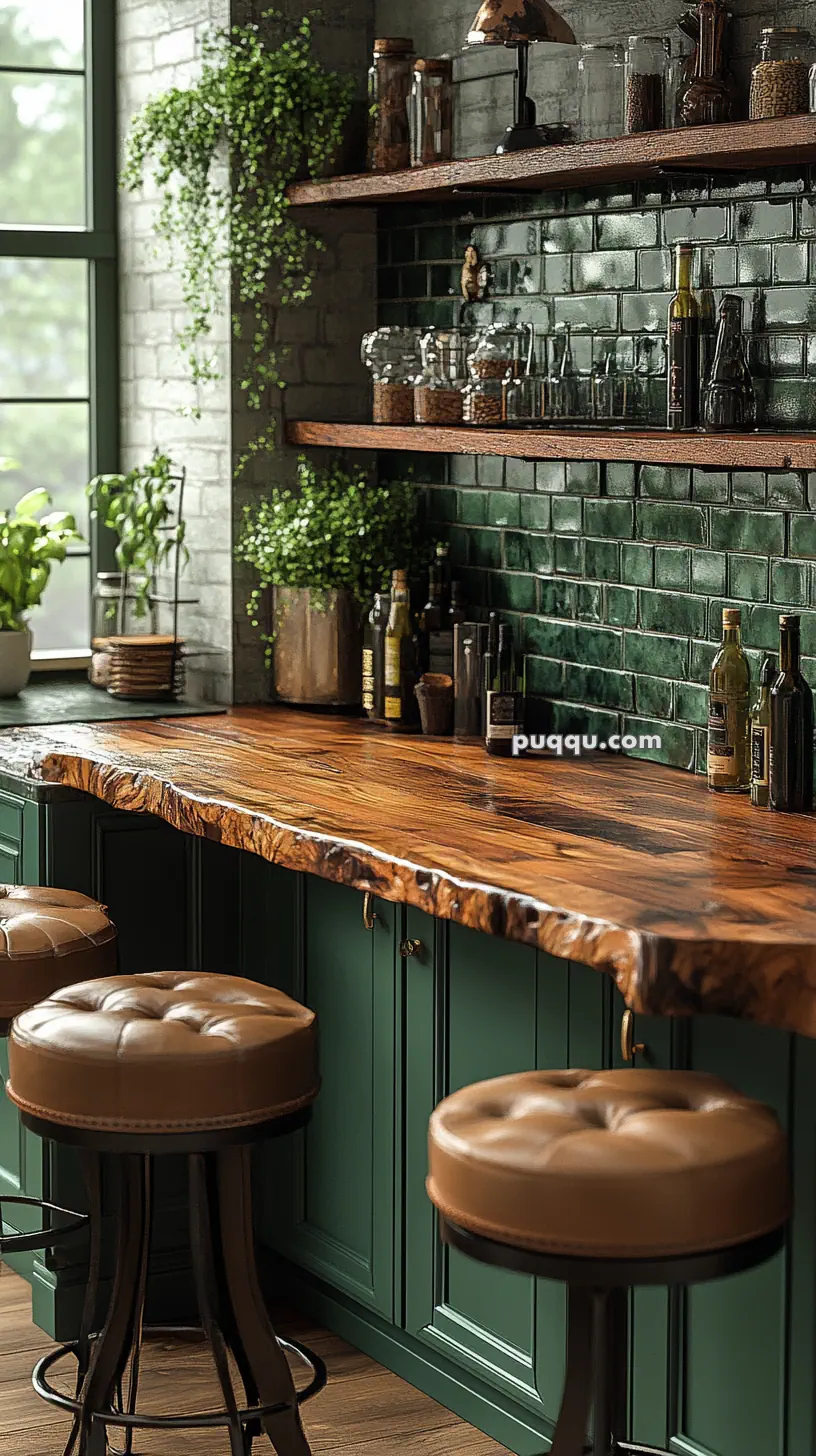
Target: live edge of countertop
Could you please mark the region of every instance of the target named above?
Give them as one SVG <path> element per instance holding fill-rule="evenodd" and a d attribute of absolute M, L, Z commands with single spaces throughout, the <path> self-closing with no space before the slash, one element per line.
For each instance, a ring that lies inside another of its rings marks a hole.
<path fill-rule="evenodd" d="M 633 1010 L 654 1015 L 725 1014 L 816 1036 L 816 819 L 753 810 L 747 799 L 709 794 L 702 778 L 652 763 L 602 755 L 580 760 L 489 758 L 479 744 L 389 735 L 362 721 L 277 708 L 246 708 L 218 717 L 21 728 L 0 733 L 0 771 L 88 792 L 118 809 L 155 814 L 180 830 L 253 852 L 283 867 L 308 872 L 609 973 Z"/>

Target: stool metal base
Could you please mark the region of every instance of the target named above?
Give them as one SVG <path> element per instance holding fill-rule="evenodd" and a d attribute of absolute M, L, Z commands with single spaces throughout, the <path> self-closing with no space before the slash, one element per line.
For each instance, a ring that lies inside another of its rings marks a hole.
<path fill-rule="evenodd" d="M 0 1259 L 10 1254 L 42 1250 L 58 1246 L 75 1234 L 86 1229 L 89 1223 L 89 1216 L 34 1197 L 2 1195 L 0 1199 Z M 8 1234 L 2 1233 L 3 1211 L 6 1205 L 36 1208 L 40 1213 L 53 1215 L 69 1220 L 58 1228 L 43 1228 L 33 1232 Z"/>
<path fill-rule="evenodd" d="M 680 1286 L 712 1280 L 763 1264 L 784 1245 L 785 1230 L 781 1228 L 737 1246 L 690 1256 L 644 1259 L 580 1258 L 522 1250 L 476 1235 L 442 1217 L 439 1224 L 444 1242 L 479 1262 L 565 1283 L 568 1287 L 567 1354 L 565 1390 L 549 1456 L 669 1456 L 665 1451 L 626 1441 L 628 1394 L 629 1289 L 644 1285 Z M 592 1441 L 587 1445 L 590 1415 L 594 1415 Z"/>

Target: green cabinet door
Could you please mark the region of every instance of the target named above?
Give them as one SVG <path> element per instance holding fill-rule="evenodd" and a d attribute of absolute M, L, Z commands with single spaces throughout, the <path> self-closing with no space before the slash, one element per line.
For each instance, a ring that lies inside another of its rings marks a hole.
<path fill-rule="evenodd" d="M 267 1153 L 264 1206 L 258 1225 L 263 1240 L 335 1289 L 390 1320 L 394 1306 L 395 1092 L 395 969 L 398 908 L 378 901 L 373 929 L 365 928 L 362 893 L 312 877 L 289 876 L 296 890 L 293 994 L 317 1012 L 322 1086 L 309 1126 L 275 1157 Z M 293 930 L 283 926 L 283 943 L 292 944 Z"/>
<path fill-rule="evenodd" d="M 405 1110 L 405 1272 L 402 1320 L 405 1329 L 433 1350 L 435 1358 L 453 1362 L 496 1393 L 496 1417 L 490 1433 L 520 1452 L 540 1452 L 556 1421 L 561 1399 L 565 1348 L 565 1296 L 563 1287 L 481 1265 L 442 1245 L 424 1185 L 427 1168 L 427 1124 L 434 1104 L 465 1084 L 538 1067 L 601 1066 L 609 1060 L 612 1007 L 611 984 L 594 972 L 458 926 L 435 921 L 409 909 L 408 934 L 422 941 L 423 950 L 405 964 L 403 1049 Z M 486 1407 L 469 1414 L 484 1425 Z"/>

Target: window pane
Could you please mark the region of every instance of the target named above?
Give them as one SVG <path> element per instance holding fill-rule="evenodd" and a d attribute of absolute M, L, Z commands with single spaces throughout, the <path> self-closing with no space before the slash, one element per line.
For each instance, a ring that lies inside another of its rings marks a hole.
<path fill-rule="evenodd" d="M 87 649 L 90 639 L 90 559 L 86 556 L 71 556 L 61 563 L 55 563 L 41 606 L 30 613 L 29 624 L 33 633 L 33 649 L 37 651 L 52 651 L 62 649 Z"/>
<path fill-rule="evenodd" d="M 86 222 L 84 148 L 84 78 L 57 75 L 52 77 L 24 76 L 19 73 L 0 73 L 0 223 L 18 225 L 83 226 Z"/>
<path fill-rule="evenodd" d="M 0 0 L 0 65 L 82 68 L 83 63 L 83 45 L 84 39 L 83 0 Z"/>
<path fill-rule="evenodd" d="M 0 258 L 0 398 L 88 396 L 88 264 L 83 260 L 16 258 Z"/>
<path fill-rule="evenodd" d="M 88 522 L 88 506 L 85 490 L 89 477 L 89 410 L 86 404 L 0 404 L 0 455 L 19 463 L 20 468 L 0 474 L 0 508 L 9 509 L 27 491 L 36 487 L 45 487 L 53 498 L 54 508 L 73 512 L 80 530 L 87 536 Z"/>

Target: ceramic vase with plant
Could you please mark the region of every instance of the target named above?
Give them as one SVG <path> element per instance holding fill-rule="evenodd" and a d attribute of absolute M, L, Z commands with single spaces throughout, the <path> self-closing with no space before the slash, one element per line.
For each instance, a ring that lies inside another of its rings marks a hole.
<path fill-rule="evenodd" d="M 296 488 L 276 487 L 256 504 L 246 507 L 242 532 L 236 547 L 237 559 L 253 568 L 259 580 L 246 605 L 254 626 L 261 628 L 262 598 L 269 587 L 274 588 L 273 630 L 263 632 L 269 662 L 274 644 L 274 678 L 277 697 L 294 703 L 336 707 L 358 705 L 361 698 L 361 636 L 363 615 L 376 593 L 389 587 L 393 570 L 402 566 L 414 575 L 428 562 L 429 546 L 419 513 L 417 490 L 408 483 L 374 484 L 362 470 L 348 472 L 339 466 L 321 471 L 304 458 L 299 458 Z"/>
<path fill-rule="evenodd" d="M 45 489 L 36 489 L 23 496 L 11 511 L 0 511 L 0 699 L 15 696 L 27 685 L 30 673 L 31 635 L 27 620 L 28 613 L 40 603 L 49 581 L 53 564 L 65 560 L 69 544 L 82 542 L 73 515 L 63 512 L 40 515 L 52 501 Z M 10 468 L 10 462 L 1 462 L 0 468 Z"/>

